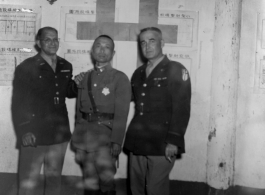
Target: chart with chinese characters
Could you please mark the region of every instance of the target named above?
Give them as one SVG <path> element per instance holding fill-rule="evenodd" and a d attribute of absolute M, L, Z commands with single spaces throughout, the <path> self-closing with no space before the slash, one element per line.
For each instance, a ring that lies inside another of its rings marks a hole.
<path fill-rule="evenodd" d="M 61 17 L 62 21 L 61 26 L 61 37 L 63 37 L 63 40 L 69 42 L 76 42 L 80 41 L 82 42 L 84 41 L 83 37 L 84 37 L 83 33 L 93 33 L 93 26 L 89 27 L 87 25 L 91 24 L 87 22 L 95 22 L 96 18 L 96 5 L 95 3 L 94 7 L 88 7 L 84 8 L 80 7 L 62 7 L 61 10 Z M 82 30 L 85 29 L 91 29 L 91 32 L 87 32 Z"/>
<path fill-rule="evenodd" d="M 12 85 L 12 82 L 15 68 L 23 61 L 28 58 L 36 54 L 36 51 L 34 47 L 35 42 L 36 31 L 40 28 L 41 24 L 41 6 L 15 5 L 0 5 L 0 68 L 0 85 Z"/>
<path fill-rule="evenodd" d="M 73 75 L 76 75 L 80 73 L 81 72 L 85 72 L 93 68 L 93 65 L 91 60 L 90 53 L 92 45 L 92 42 L 84 43 L 83 44 L 79 43 L 80 44 L 74 43 L 68 43 L 66 42 L 61 44 L 61 48 L 59 51 L 59 55 L 64 58 L 72 64 L 73 68 Z"/>
<path fill-rule="evenodd" d="M 6 5 L 0 5 L 0 40 L 5 41 L 34 41 L 37 29 L 39 29 L 41 24 L 41 7 L 24 6 Z"/>
<path fill-rule="evenodd" d="M 15 68 L 22 62 L 26 59 L 35 55 L 37 53 L 36 52 L 32 46 L 32 44 L 25 45 L 20 44 L 16 44 L 16 45 L 4 47 L 0 47 L 0 85 L 3 86 L 7 86 L 12 85 L 12 82 L 14 75 Z M 0 41 L 1 46 L 2 45 L 8 45 L 6 42 Z"/>
<path fill-rule="evenodd" d="M 198 19 L 198 12 L 190 11 L 163 10 L 159 10 L 159 15 L 158 22 L 159 24 L 170 25 L 176 25 L 177 27 L 177 31 L 175 34 L 177 42 L 173 44 L 177 45 L 175 46 L 184 47 L 192 47 L 196 46 L 196 37 L 197 33 Z"/>
<path fill-rule="evenodd" d="M 186 51 L 180 50 L 175 47 L 170 46 L 166 46 L 163 48 L 163 52 L 170 60 L 179 62 L 180 63 L 185 66 L 185 68 L 189 71 L 190 75 L 191 73 L 192 66 L 194 62 L 195 52 L 193 51 Z"/>

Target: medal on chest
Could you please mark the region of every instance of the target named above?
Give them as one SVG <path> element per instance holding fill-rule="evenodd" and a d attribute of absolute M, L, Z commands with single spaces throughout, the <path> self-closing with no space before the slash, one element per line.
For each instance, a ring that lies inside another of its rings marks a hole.
<path fill-rule="evenodd" d="M 109 88 L 105 87 L 104 87 L 102 91 L 102 95 L 103 93 L 106 97 L 109 93 L 110 95 L 110 91 Z"/>

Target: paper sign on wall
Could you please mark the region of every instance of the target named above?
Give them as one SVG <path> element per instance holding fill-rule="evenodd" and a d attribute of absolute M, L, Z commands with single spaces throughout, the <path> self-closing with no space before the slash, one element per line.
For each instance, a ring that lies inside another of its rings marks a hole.
<path fill-rule="evenodd" d="M 25 42 L 11 43 L 7 41 L 0 41 L 0 45 L 2 45 L 2 47 L 0 47 L 0 85 L 5 86 L 13 85 L 12 84 L 12 82 L 14 75 L 15 68 L 23 61 L 28 58 L 33 56 L 37 54 L 34 48 L 34 43 L 32 42 Z"/>

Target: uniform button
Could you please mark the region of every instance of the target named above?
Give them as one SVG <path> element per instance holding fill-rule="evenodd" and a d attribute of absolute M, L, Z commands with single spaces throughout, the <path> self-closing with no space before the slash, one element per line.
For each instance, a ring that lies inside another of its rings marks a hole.
<path fill-rule="evenodd" d="M 95 87 L 98 85 L 95 83 L 94 86 Z"/>
<path fill-rule="evenodd" d="M 143 115 L 142 111 L 141 113 L 140 111 L 140 115 Z"/>
<path fill-rule="evenodd" d="M 145 103 L 141 103 L 139 104 L 143 106 L 144 104 Z"/>
<path fill-rule="evenodd" d="M 42 76 L 39 76 L 39 78 L 42 78 Z"/>
<path fill-rule="evenodd" d="M 144 83 L 143 86 L 146 87 L 147 85 L 148 84 Z"/>
<path fill-rule="evenodd" d="M 158 87 L 160 87 L 160 84 L 158 84 Z"/>
<path fill-rule="evenodd" d="M 32 114 L 33 118 L 35 115 L 36 114 Z"/>
<path fill-rule="evenodd" d="M 140 94 L 143 96 L 145 96 L 145 93 Z"/>
<path fill-rule="evenodd" d="M 57 76 L 54 77 L 57 78 Z"/>
<path fill-rule="evenodd" d="M 58 86 L 57 82 L 55 85 L 56 86 Z"/>
<path fill-rule="evenodd" d="M 59 92 L 56 92 L 57 95 L 59 95 Z"/>

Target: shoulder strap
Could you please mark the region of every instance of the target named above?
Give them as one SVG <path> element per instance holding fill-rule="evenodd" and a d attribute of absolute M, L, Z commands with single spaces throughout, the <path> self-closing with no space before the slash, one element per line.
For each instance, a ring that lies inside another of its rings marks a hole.
<path fill-rule="evenodd" d="M 92 92 L 91 83 L 92 85 L 92 72 L 91 70 L 88 74 L 87 87 L 88 85 L 88 93 L 92 106 L 93 112 L 95 113 L 99 112 L 97 110 L 97 106 L 96 106 Z"/>

